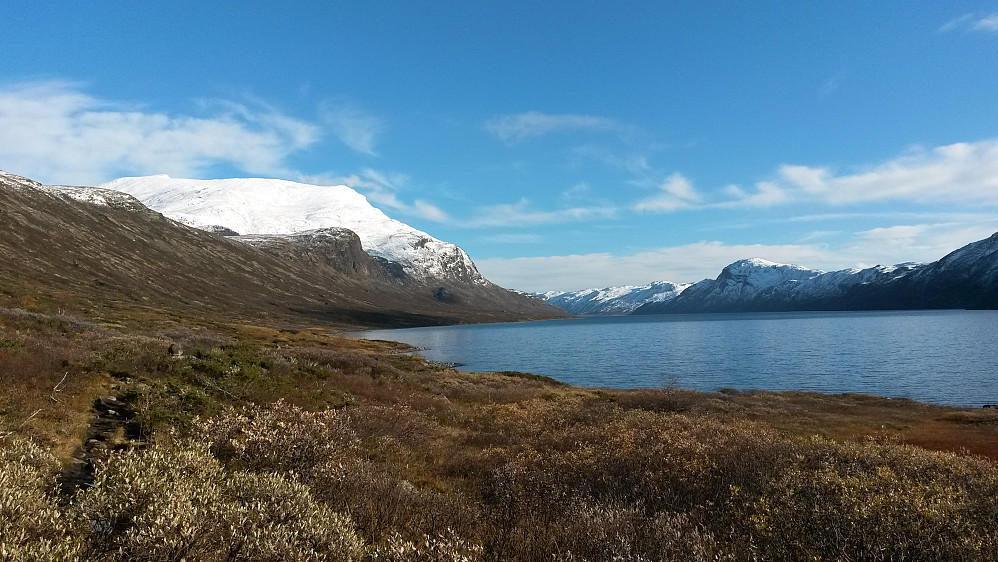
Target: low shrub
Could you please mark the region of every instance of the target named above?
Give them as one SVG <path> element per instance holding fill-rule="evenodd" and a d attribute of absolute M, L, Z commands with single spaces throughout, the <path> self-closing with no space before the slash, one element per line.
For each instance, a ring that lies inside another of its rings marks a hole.
<path fill-rule="evenodd" d="M 89 559 L 133 560 L 360 560 L 364 552 L 364 542 L 354 530 L 350 519 L 315 501 L 307 487 L 290 474 L 263 474 L 226 470 L 208 451 L 209 445 L 185 440 L 169 447 L 117 455 L 98 468 L 94 487 L 78 496 L 73 505 L 78 518 L 91 522 L 85 557 Z"/>
<path fill-rule="evenodd" d="M 241 409 L 227 407 L 220 415 L 196 424 L 196 429 L 210 440 L 212 453 L 230 466 L 255 471 L 283 471 L 309 475 L 320 465 L 343 462 L 359 444 L 344 415 L 334 410 L 310 412 L 281 400 L 270 406 L 249 405 Z"/>
<path fill-rule="evenodd" d="M 55 479 L 61 465 L 50 452 L 27 439 L 12 434 L 0 440 L 0 560 L 69 560 L 79 556 L 83 548 L 79 524 L 58 505 Z"/>

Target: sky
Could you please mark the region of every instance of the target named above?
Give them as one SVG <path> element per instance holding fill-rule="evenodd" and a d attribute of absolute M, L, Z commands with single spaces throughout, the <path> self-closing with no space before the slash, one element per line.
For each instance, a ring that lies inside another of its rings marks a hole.
<path fill-rule="evenodd" d="M 570 1 L 491 2 L 438 0 L 402 2 L 67 2 L 2 0 L 0 15 L 0 169 L 50 184 L 93 185 L 124 176 L 160 174 L 188 178 L 267 177 L 355 188 L 389 215 L 467 250 L 485 276 L 506 288 L 541 291 L 714 278 L 726 264 L 748 256 L 828 270 L 934 259 L 998 230 L 998 2 L 856 2 Z"/>

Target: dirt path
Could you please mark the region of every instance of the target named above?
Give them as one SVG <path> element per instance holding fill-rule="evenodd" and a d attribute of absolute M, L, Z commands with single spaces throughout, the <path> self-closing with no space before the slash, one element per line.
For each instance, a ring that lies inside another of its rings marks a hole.
<path fill-rule="evenodd" d="M 59 479 L 60 490 L 65 494 L 71 494 L 80 488 L 92 486 L 94 481 L 95 464 L 111 451 L 119 451 L 143 447 L 147 444 L 142 438 L 139 426 L 135 419 L 135 408 L 120 397 L 106 396 L 95 399 L 92 406 L 93 416 L 84 441 L 73 455 L 73 459 L 63 470 Z"/>

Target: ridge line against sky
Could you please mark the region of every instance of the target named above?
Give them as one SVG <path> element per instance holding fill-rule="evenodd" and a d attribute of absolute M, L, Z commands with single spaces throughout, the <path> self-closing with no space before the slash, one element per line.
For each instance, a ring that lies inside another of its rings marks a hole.
<path fill-rule="evenodd" d="M 488 278 L 510 288 L 539 291 L 670 281 L 689 282 L 713 276 L 736 259 L 757 257 L 827 270 L 911 261 L 928 261 L 998 230 L 998 70 L 998 6 L 963 3 L 927 7 L 798 5 L 777 7 L 730 5 L 722 12 L 697 4 L 636 3 L 632 6 L 508 3 L 501 6 L 390 4 L 285 9 L 265 1 L 253 12 L 233 4 L 144 7 L 112 2 L 103 11 L 15 2 L 0 9 L 0 17 L 22 33 L 0 39 L 0 77 L 0 169 L 49 183 L 95 185 L 121 176 L 157 174 L 202 178 L 257 176 L 356 188 L 390 215 L 466 249 Z M 104 31 L 101 42 L 79 40 L 94 29 Z"/>

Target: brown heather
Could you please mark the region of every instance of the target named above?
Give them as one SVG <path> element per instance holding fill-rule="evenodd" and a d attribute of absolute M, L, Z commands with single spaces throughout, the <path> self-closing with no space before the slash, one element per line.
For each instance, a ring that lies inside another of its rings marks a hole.
<path fill-rule="evenodd" d="M 276 330 L 257 325 L 201 325 L 153 311 L 88 322 L 55 311 L 0 309 L 0 560 L 565 560 L 998 560 L 998 415 L 867 396 L 725 391 L 712 393 L 671 390 L 608 391 L 576 388 L 520 373 L 466 374 L 399 353 L 397 344 L 350 341 L 318 330 Z M 142 441 L 113 437 L 92 451 L 96 469 L 92 484 L 68 494 L 59 493 L 60 476 L 85 435 L 95 396 L 112 395 L 130 403 Z M 177 342 L 186 352 L 179 360 L 166 356 L 167 345 Z"/>

